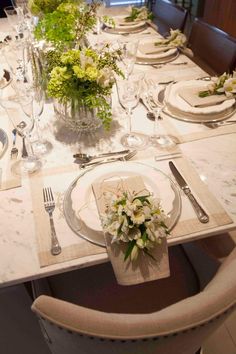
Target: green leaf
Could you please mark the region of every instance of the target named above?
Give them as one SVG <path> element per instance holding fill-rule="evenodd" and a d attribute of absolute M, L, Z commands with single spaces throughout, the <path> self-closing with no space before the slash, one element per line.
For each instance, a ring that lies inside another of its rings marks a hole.
<path fill-rule="evenodd" d="M 128 245 L 124 258 L 124 261 L 126 261 L 129 256 L 130 256 L 134 246 L 136 245 L 136 241 L 134 240 L 133 240 L 129 242 Z"/>

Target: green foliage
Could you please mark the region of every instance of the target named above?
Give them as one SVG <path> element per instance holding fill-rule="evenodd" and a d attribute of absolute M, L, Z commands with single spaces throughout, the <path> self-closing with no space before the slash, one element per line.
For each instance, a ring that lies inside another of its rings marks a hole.
<path fill-rule="evenodd" d="M 87 32 L 92 29 L 96 22 L 96 10 L 99 5 L 98 3 L 92 2 L 91 4 L 87 4 L 83 2 L 78 3 L 78 2 L 68 0 L 67 2 L 61 4 L 52 12 L 46 13 L 43 18 L 39 22 L 34 33 L 37 40 L 43 39 L 49 42 L 58 47 L 63 48 L 71 48 L 75 46 L 84 37 Z"/>
<path fill-rule="evenodd" d="M 65 0 L 29 0 L 28 2 L 28 6 L 33 15 L 38 15 L 50 13 L 57 9 L 57 7 Z"/>
<path fill-rule="evenodd" d="M 136 20 L 152 20 L 154 17 L 152 13 L 148 11 L 149 10 L 145 7 L 136 8 L 138 7 L 132 7 L 130 15 L 125 18 L 126 21 L 128 22 L 132 22 Z"/>
<path fill-rule="evenodd" d="M 62 54 L 57 51 L 49 52 L 47 56 L 47 63 L 46 68 L 50 78 L 47 87 L 47 91 L 48 95 L 57 99 L 62 103 L 71 102 L 69 101 L 74 100 L 81 105 L 85 105 L 91 109 L 96 109 L 97 115 L 102 121 L 105 128 L 108 129 L 112 120 L 111 108 L 106 98 L 111 95 L 111 90 L 114 83 L 114 73 L 121 74 L 116 64 L 116 61 L 119 55 L 117 51 L 111 52 L 108 47 L 100 52 L 97 52 L 90 48 L 84 48 L 80 50 L 70 50 Z"/>

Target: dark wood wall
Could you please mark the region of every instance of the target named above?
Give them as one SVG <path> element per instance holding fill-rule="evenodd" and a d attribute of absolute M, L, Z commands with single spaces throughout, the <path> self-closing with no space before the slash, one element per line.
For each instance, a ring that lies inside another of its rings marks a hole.
<path fill-rule="evenodd" d="M 205 0 L 204 13 L 203 17 L 205 21 L 223 30 L 231 35 L 236 38 L 236 0 Z"/>

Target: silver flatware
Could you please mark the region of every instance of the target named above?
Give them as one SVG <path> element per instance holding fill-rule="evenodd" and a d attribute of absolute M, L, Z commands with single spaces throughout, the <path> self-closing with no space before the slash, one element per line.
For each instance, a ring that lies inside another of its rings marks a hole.
<path fill-rule="evenodd" d="M 177 66 L 182 65 L 186 65 L 189 63 L 187 62 L 179 62 L 177 63 L 167 62 L 165 63 L 157 64 L 153 64 L 152 67 L 156 68 L 160 68 L 168 64 L 171 65 Z"/>
<path fill-rule="evenodd" d="M 61 248 L 59 244 L 59 242 L 56 235 L 56 232 L 54 224 L 53 216 L 53 212 L 55 208 L 55 203 L 51 187 L 47 187 L 49 188 L 43 188 L 43 192 L 44 206 L 46 211 L 49 215 L 51 232 L 51 254 L 53 255 L 57 255 L 61 253 Z"/>
<path fill-rule="evenodd" d="M 100 165 L 105 163 L 109 163 L 119 161 L 125 161 L 129 160 L 136 155 L 137 151 L 135 150 L 134 150 L 123 156 L 119 157 L 106 159 L 101 161 L 94 162 L 82 164 L 80 164 L 80 168 L 83 169 L 87 167 Z"/>
<path fill-rule="evenodd" d="M 10 152 L 11 158 L 12 159 L 13 159 L 17 158 L 18 154 L 18 148 L 15 146 L 16 142 L 17 130 L 15 129 L 12 130 L 13 138 L 12 147 Z"/>
<path fill-rule="evenodd" d="M 103 153 L 96 155 L 91 155 L 83 153 L 77 153 L 73 155 L 74 158 L 78 160 L 78 162 L 85 163 L 89 162 L 95 159 L 100 159 L 106 157 L 120 155 L 128 154 L 131 151 L 129 150 L 120 150 L 122 151 L 111 152 Z"/>
<path fill-rule="evenodd" d="M 201 223 L 206 223 L 209 221 L 209 217 L 207 214 L 199 204 L 191 192 L 191 190 L 188 185 L 187 183 L 176 167 L 172 161 L 170 161 L 169 164 L 169 166 L 177 182 L 186 195 L 189 199 L 195 211 L 198 218 Z"/>
<path fill-rule="evenodd" d="M 230 125 L 236 124 L 236 120 L 232 120 L 228 121 L 214 122 L 212 122 L 205 123 L 203 124 L 209 128 L 213 129 L 217 128 L 221 126 Z"/>
<path fill-rule="evenodd" d="M 168 152 L 170 153 L 163 154 L 159 156 L 157 156 L 159 155 L 155 156 L 155 161 L 160 161 L 170 159 L 174 159 L 182 157 L 182 153 L 180 152 Z"/>
<path fill-rule="evenodd" d="M 18 130 L 17 128 L 17 133 L 18 133 L 21 138 L 22 136 L 22 158 L 26 158 L 28 157 L 28 153 L 26 147 L 25 141 L 25 137 L 22 132 L 22 130 L 26 127 L 26 123 L 23 121 L 21 121 L 17 126 Z"/>

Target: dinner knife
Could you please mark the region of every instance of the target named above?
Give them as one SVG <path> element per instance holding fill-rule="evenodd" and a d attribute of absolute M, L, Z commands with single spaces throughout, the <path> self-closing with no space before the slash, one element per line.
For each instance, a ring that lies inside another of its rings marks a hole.
<path fill-rule="evenodd" d="M 169 164 L 169 166 L 177 182 L 186 195 L 189 199 L 195 211 L 198 218 L 201 223 L 206 223 L 209 221 L 209 217 L 207 214 L 199 204 L 191 192 L 191 190 L 188 185 L 187 183 L 176 167 L 172 161 L 170 161 Z"/>

